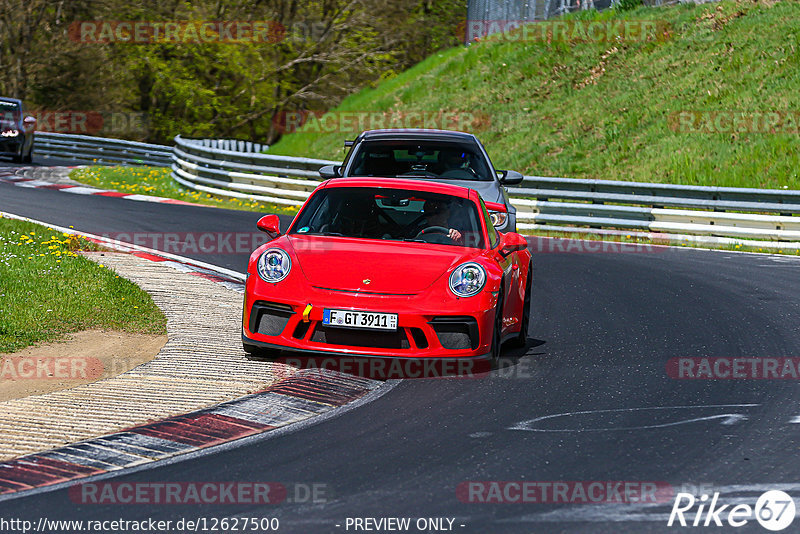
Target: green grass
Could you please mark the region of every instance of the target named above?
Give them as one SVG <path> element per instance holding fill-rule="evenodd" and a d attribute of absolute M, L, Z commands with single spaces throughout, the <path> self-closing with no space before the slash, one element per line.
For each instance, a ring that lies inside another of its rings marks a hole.
<path fill-rule="evenodd" d="M 57 340 L 67 333 L 93 328 L 108 329 L 137 333 L 166 334 L 166 319 L 147 293 L 131 282 L 119 276 L 112 270 L 80 256 L 78 250 L 98 250 L 95 245 L 81 238 L 71 237 L 32 223 L 0 217 L 0 353 L 13 352 L 39 342 Z"/>
<path fill-rule="evenodd" d="M 495 36 L 478 43 L 438 53 L 400 75 L 346 99 L 335 111 L 412 112 L 443 110 L 469 112 L 475 119 L 469 127 L 485 144 L 496 166 L 538 175 L 686 184 L 797 189 L 800 185 L 800 154 L 798 133 L 684 133 L 671 128 L 676 113 L 683 111 L 781 112 L 800 111 L 800 32 L 796 31 L 800 12 L 799 2 L 725 2 L 640 9 L 624 12 L 580 12 L 566 18 L 603 21 L 624 20 L 662 21 L 671 29 L 665 38 L 638 42 L 581 42 L 564 40 L 515 42 Z M 358 132 L 308 133 L 288 134 L 270 148 L 270 153 L 336 159 L 343 158 L 342 141 Z"/>
<path fill-rule="evenodd" d="M 96 187 L 134 194 L 139 194 L 169 198 L 222 208 L 262 212 L 292 214 L 298 212 L 296 208 L 261 202 L 217 196 L 187 189 L 176 183 L 170 176 L 170 169 L 159 167 L 139 166 L 135 167 L 121 166 L 89 166 L 75 169 L 70 174 L 70 178 L 81 183 Z"/>

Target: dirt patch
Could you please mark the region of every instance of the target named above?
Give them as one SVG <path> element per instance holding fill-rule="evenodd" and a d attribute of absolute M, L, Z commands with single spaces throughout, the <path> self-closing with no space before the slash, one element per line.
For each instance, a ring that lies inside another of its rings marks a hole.
<path fill-rule="evenodd" d="M 113 331 L 88 330 L 68 335 L 66 340 L 30 347 L 11 354 L 0 354 L 0 402 L 66 389 L 118 375 L 155 358 L 168 339 L 166 335 L 135 334 Z"/>

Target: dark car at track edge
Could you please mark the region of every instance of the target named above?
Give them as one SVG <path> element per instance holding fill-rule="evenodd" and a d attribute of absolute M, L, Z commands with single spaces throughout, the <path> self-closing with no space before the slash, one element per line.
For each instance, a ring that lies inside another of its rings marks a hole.
<path fill-rule="evenodd" d="M 24 106 L 21 100 L 12 98 L 0 97 L 0 156 L 10 156 L 14 162 L 21 162 L 30 163 L 32 159 L 35 126 L 36 120 L 33 116 L 26 116 Z"/>

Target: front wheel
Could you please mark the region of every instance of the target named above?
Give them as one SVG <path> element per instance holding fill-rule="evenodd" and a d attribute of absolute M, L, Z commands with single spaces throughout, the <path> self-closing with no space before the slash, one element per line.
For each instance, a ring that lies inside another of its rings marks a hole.
<path fill-rule="evenodd" d="M 532 283 L 532 267 L 529 265 L 523 303 L 523 311 L 522 318 L 520 322 L 520 331 L 513 341 L 513 345 L 516 347 L 524 347 L 527 342 L 527 334 L 530 322 L 531 297 Z"/>
<path fill-rule="evenodd" d="M 497 303 L 495 309 L 495 317 L 491 348 L 490 361 L 494 364 L 498 363 L 501 353 L 502 328 L 503 324 L 503 308 L 504 302 L 502 289 L 499 294 Z"/>
<path fill-rule="evenodd" d="M 27 155 L 22 158 L 22 162 L 27 163 L 32 163 L 32 158 L 33 146 L 31 146 L 29 150 Z"/>

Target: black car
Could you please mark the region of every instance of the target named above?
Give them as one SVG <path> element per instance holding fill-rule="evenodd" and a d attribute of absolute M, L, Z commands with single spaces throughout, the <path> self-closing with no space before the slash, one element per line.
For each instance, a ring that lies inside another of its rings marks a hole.
<path fill-rule="evenodd" d="M 441 130 L 385 129 L 362 132 L 354 141 L 344 143 L 351 148 L 341 166 L 325 166 L 318 171 L 324 179 L 339 177 L 388 177 L 417 178 L 456 184 L 476 190 L 485 201 L 505 204 L 508 213 L 490 212 L 494 227 L 503 232 L 516 231 L 516 208 L 510 203 L 505 186 L 520 184 L 524 177 L 516 171 L 495 170 L 483 146 L 474 135 L 461 132 Z"/>
<path fill-rule="evenodd" d="M 16 162 L 24 162 L 28 163 L 32 161 L 32 157 L 34 138 L 35 118 L 31 116 L 26 116 L 22 100 L 0 97 L 0 156 L 10 156 Z"/>

